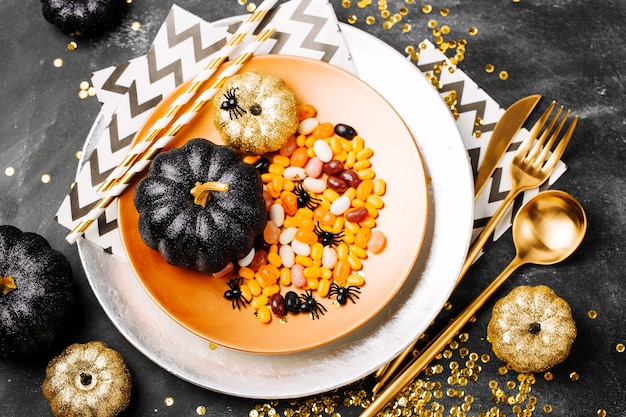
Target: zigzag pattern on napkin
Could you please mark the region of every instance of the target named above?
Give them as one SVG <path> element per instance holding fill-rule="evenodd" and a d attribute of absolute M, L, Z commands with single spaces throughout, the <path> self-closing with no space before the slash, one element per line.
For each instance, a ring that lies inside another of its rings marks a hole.
<path fill-rule="evenodd" d="M 471 167 L 475 178 L 479 165 L 480 159 L 488 143 L 495 125 L 504 112 L 497 102 L 492 98 L 464 73 L 458 69 L 450 71 L 447 69 L 454 68 L 445 55 L 438 50 L 430 41 L 424 41 L 426 48 L 421 50 L 416 66 L 424 73 L 430 73 L 437 76 L 440 83 L 438 90 L 444 100 L 451 92 L 455 92 L 457 101 L 455 108 L 457 115 L 457 126 L 467 149 Z M 507 168 L 510 164 L 513 156 L 520 143 L 528 135 L 528 130 L 522 128 L 503 157 L 475 206 L 474 221 L 474 238 L 496 210 L 511 188 L 511 183 Z M 526 201 L 540 190 L 549 188 L 562 174 L 566 170 L 566 166 L 561 162 L 548 181 L 539 189 L 531 190 L 520 195 L 499 224 L 491 240 L 496 240 L 509 228 L 512 221 L 512 214 Z M 435 72 L 437 68 L 444 68 L 439 71 Z M 477 126 L 476 120 L 481 120 Z M 480 130 L 480 135 L 474 133 Z"/>

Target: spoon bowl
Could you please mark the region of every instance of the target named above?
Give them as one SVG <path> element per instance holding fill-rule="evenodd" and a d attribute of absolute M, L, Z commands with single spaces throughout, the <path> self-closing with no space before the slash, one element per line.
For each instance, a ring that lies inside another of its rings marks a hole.
<path fill-rule="evenodd" d="M 586 232 L 587 222 L 585 213 L 579 202 L 567 193 L 557 190 L 549 190 L 538 194 L 520 209 L 514 220 L 512 232 L 515 245 L 519 258 L 526 263 L 548 265 L 563 261 L 573 253 L 581 243 Z"/>
<path fill-rule="evenodd" d="M 528 263 L 547 265 L 558 263 L 570 256 L 579 246 L 587 230 L 587 219 L 584 210 L 579 202 L 567 193 L 557 190 L 541 191 L 528 201 L 518 212 L 514 219 L 512 232 L 516 253 L 515 257 L 503 271 L 453 320 L 416 356 L 408 364 L 382 391 L 376 393 L 376 398 L 360 417 L 373 417 L 428 366 L 431 362 L 462 329 L 517 268 Z"/>

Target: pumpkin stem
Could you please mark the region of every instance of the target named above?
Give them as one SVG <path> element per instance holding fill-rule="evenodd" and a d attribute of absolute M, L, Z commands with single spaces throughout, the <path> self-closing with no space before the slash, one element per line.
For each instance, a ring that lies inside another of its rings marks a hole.
<path fill-rule="evenodd" d="M 13 277 L 11 276 L 4 277 L 0 276 L 0 296 L 4 296 L 6 295 L 17 288 Z"/>
<path fill-rule="evenodd" d="M 206 182 L 204 183 L 196 182 L 194 187 L 190 191 L 194 198 L 194 203 L 199 205 L 204 208 L 211 197 L 211 191 L 227 192 L 229 188 L 228 184 L 223 183 L 219 182 Z"/>
<path fill-rule="evenodd" d="M 530 333 L 533 335 L 538 335 L 541 330 L 541 324 L 537 322 L 534 322 L 529 324 L 528 329 L 529 333 Z"/>

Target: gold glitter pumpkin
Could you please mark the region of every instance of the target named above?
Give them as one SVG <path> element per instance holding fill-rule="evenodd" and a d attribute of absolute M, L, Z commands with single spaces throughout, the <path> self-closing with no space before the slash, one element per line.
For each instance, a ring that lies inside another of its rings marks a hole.
<path fill-rule="evenodd" d="M 46 376 L 42 387 L 43 395 L 50 404 L 52 412 L 55 417 L 114 417 L 127 408 L 130 402 L 132 381 L 130 373 L 123 358 L 119 352 L 108 347 L 104 342 L 93 341 L 83 344 L 76 343 L 67 347 L 61 354 L 50 361 L 46 369 Z"/>
<path fill-rule="evenodd" d="M 569 304 L 563 299 L 557 296 L 552 289 L 544 285 L 537 286 L 520 286 L 514 289 L 506 296 L 496 302 L 492 311 L 492 316 L 487 329 L 487 339 L 492 344 L 492 348 L 497 357 L 506 363 L 507 367 L 520 373 L 533 372 L 543 372 L 564 361 L 569 354 L 571 346 L 576 336 L 577 332 Z"/>
<path fill-rule="evenodd" d="M 281 77 L 256 70 L 250 70 L 230 77 L 215 97 L 213 101 L 214 111 L 214 122 L 226 145 L 230 146 L 242 153 L 247 154 L 257 155 L 278 150 L 297 129 L 298 125 L 296 96 L 287 86 Z"/>

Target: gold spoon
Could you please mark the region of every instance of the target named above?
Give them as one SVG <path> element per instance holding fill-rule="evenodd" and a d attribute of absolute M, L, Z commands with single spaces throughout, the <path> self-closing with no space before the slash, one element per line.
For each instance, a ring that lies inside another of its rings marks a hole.
<path fill-rule="evenodd" d="M 517 255 L 496 279 L 492 281 L 475 300 L 471 303 L 453 320 L 415 357 L 375 399 L 360 417 L 373 417 L 395 398 L 412 380 L 418 376 L 460 331 L 515 270 L 521 266 L 530 263 L 544 265 L 554 264 L 564 260 L 576 250 L 582 241 L 587 228 L 587 221 L 585 213 L 579 202 L 567 193 L 556 190 L 547 190 L 539 193 L 526 203 L 518 212 L 513 222 L 512 233 Z"/>

